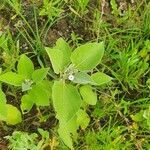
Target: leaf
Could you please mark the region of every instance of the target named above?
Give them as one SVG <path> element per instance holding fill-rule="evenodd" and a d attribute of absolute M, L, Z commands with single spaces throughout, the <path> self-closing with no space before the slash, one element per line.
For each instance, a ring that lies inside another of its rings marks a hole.
<path fill-rule="evenodd" d="M 1 81 L 8 84 L 16 86 L 21 86 L 23 81 L 26 79 L 24 77 L 13 72 L 7 72 L 1 75 L 0 76 L 0 81 Z"/>
<path fill-rule="evenodd" d="M 31 90 L 29 92 L 30 99 L 31 99 L 33 103 L 34 103 L 38 106 L 49 106 L 50 102 L 49 100 L 50 98 L 49 93 L 42 87 L 44 87 L 43 83 L 39 83 L 39 84 L 33 86 Z"/>
<path fill-rule="evenodd" d="M 62 127 L 58 129 L 58 132 L 60 137 L 67 146 L 72 150 L 74 150 L 73 145 L 72 138 L 70 137 L 70 133 L 66 128 Z"/>
<path fill-rule="evenodd" d="M 144 111 L 142 110 L 140 111 L 134 115 L 130 115 L 130 117 L 131 117 L 133 121 L 137 122 L 141 122 L 145 120 L 144 119 L 143 115 Z"/>
<path fill-rule="evenodd" d="M 67 84 L 62 81 L 55 81 L 52 90 L 52 95 L 53 103 L 55 110 L 57 114 L 57 118 L 62 122 L 66 122 L 67 123 L 78 111 L 81 105 L 81 98 L 77 90 L 77 88 L 69 84 Z"/>
<path fill-rule="evenodd" d="M 53 103 L 55 110 L 57 114 L 57 117 L 59 121 L 59 129 L 58 131 L 61 138 L 66 145 L 71 149 L 73 149 L 73 145 L 72 141 L 71 134 L 75 136 L 77 128 L 78 128 L 76 121 L 76 115 L 81 105 L 81 98 L 76 87 L 73 86 L 62 81 L 55 81 L 52 90 L 52 95 Z"/>
<path fill-rule="evenodd" d="M 96 83 L 94 81 L 87 73 L 83 72 L 79 72 L 74 75 L 74 80 L 72 80 L 72 82 L 82 84 L 87 84 L 96 85 Z"/>
<path fill-rule="evenodd" d="M 75 114 L 68 122 L 64 124 L 65 123 L 61 122 L 60 123 L 58 131 L 60 137 L 63 141 L 70 149 L 74 149 L 73 147 L 72 136 L 70 135 L 73 135 L 73 138 L 76 139 L 77 139 L 77 130 L 79 126 L 77 123 L 77 117 Z"/>
<path fill-rule="evenodd" d="M 0 87 L 0 120 L 5 120 L 7 116 L 6 103 L 6 97 L 2 90 L 1 89 Z"/>
<path fill-rule="evenodd" d="M 90 119 L 87 113 L 81 109 L 80 109 L 77 114 L 77 124 L 81 126 L 82 129 L 84 129 L 89 125 Z"/>
<path fill-rule="evenodd" d="M 63 68 L 64 68 L 71 62 L 70 59 L 71 53 L 71 49 L 69 45 L 63 38 L 59 38 L 56 42 L 56 44 L 55 48 L 61 50 L 63 54 Z"/>
<path fill-rule="evenodd" d="M 43 128 L 38 128 L 38 131 L 40 135 L 41 135 L 43 139 L 48 140 L 49 140 L 50 136 L 48 131 L 46 130 L 41 129 Z"/>
<path fill-rule="evenodd" d="M 20 57 L 20 59 L 17 66 L 18 74 L 23 75 L 26 79 L 30 79 L 32 74 L 34 70 L 34 67 L 32 61 L 24 54 L 23 53 Z"/>
<path fill-rule="evenodd" d="M 40 68 L 42 69 L 38 69 L 33 72 L 32 76 L 33 82 L 41 82 L 46 76 L 49 70 L 49 68 Z"/>
<path fill-rule="evenodd" d="M 103 42 L 99 43 L 88 43 L 78 47 L 78 48 L 75 49 L 71 56 L 71 60 L 73 64 L 74 64 L 76 68 L 82 71 L 86 70 L 90 70 L 96 67 L 100 62 L 102 58 L 104 51 L 104 46 Z"/>
<path fill-rule="evenodd" d="M 15 107 L 12 105 L 8 104 L 6 105 L 7 109 L 7 116 L 6 123 L 11 125 L 15 125 L 21 122 L 22 120 L 21 114 L 19 110 Z"/>
<path fill-rule="evenodd" d="M 31 97 L 27 94 L 25 95 L 23 95 L 21 99 L 21 109 L 23 114 L 28 113 L 31 109 L 32 108 L 34 103 L 33 102 L 30 98 Z"/>
<path fill-rule="evenodd" d="M 111 81 L 112 79 L 112 78 L 104 73 L 100 72 L 99 72 L 92 74 L 91 78 L 99 85 L 105 84 Z"/>
<path fill-rule="evenodd" d="M 61 51 L 58 49 L 52 49 L 47 47 L 45 48 L 48 55 L 52 64 L 52 66 L 54 70 L 55 73 L 58 74 L 62 71 L 63 67 L 63 55 L 62 51 Z"/>
<path fill-rule="evenodd" d="M 42 88 L 46 91 L 45 92 L 48 96 L 50 99 L 52 96 L 52 90 L 53 82 L 47 80 L 43 80 L 41 83 Z"/>
<path fill-rule="evenodd" d="M 79 90 L 80 90 L 80 93 L 83 99 L 87 104 L 92 105 L 96 105 L 97 99 L 97 94 L 94 92 L 93 91 L 91 86 L 89 85 L 83 85 L 85 86 L 81 86 Z"/>

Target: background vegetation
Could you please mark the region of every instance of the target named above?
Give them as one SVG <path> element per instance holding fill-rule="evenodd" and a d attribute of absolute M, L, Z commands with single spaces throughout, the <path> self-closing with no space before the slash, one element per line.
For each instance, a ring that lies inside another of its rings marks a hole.
<path fill-rule="evenodd" d="M 29 63 L 35 69 L 46 68 L 42 72 L 42 77 L 40 78 L 41 86 L 44 86 L 49 92 L 52 90 L 41 81 L 46 78 L 50 81 L 58 77 L 54 72 L 50 61 L 45 49 L 45 47 L 52 47 L 58 46 L 56 42 L 61 36 L 70 46 L 72 50 L 88 42 L 104 42 L 105 49 L 103 58 L 94 71 L 104 72 L 112 78 L 112 82 L 96 87 L 97 99 L 96 105 L 83 106 L 88 116 L 82 116 L 81 120 L 85 117 L 85 121 L 78 130 L 78 136 L 73 136 L 73 145 L 74 149 L 87 150 L 149 150 L 150 148 L 150 56 L 150 5 L 149 0 L 36 0 L 0 0 L 0 74 L 12 71 L 21 73 L 17 66 L 21 59 L 31 59 L 33 64 Z M 42 101 L 38 101 L 39 106 L 34 106 L 30 108 L 28 113 L 23 113 L 24 108 L 28 108 L 32 105 L 24 106 L 21 105 L 21 99 L 24 93 L 18 87 L 6 84 L 0 77 L 1 85 L 0 104 L 2 104 L 2 100 L 7 99 L 7 107 L 15 106 L 10 113 L 12 116 L 14 109 L 20 110 L 21 114 L 18 115 L 18 124 L 11 122 L 11 120 L 0 121 L 0 149 L 4 150 L 8 148 L 16 150 L 30 149 L 34 150 L 41 149 L 69 149 L 60 137 L 58 133 L 58 121 L 51 101 L 48 106 Z M 4 106 L 0 105 L 0 119 L 2 120 Z M 32 78 L 36 84 L 39 80 L 33 74 Z M 23 89 L 28 91 L 32 83 L 27 81 L 29 85 Z M 15 76 L 13 81 L 11 77 L 11 84 L 17 84 L 12 82 L 17 78 Z M 43 90 L 39 90 L 37 96 Z M 49 93 L 47 98 L 49 99 L 51 93 Z M 28 76 L 32 71 L 25 74 Z M 43 76 L 43 72 L 48 75 Z M 39 89 L 42 87 L 36 87 Z M 49 85 L 53 84 L 50 82 Z"/>

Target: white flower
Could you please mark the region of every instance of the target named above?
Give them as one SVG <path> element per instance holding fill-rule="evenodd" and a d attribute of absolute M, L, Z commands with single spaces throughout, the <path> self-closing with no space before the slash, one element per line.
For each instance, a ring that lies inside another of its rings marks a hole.
<path fill-rule="evenodd" d="M 74 79 L 74 77 L 71 73 L 71 75 L 69 75 L 68 79 L 71 81 L 75 80 Z"/>

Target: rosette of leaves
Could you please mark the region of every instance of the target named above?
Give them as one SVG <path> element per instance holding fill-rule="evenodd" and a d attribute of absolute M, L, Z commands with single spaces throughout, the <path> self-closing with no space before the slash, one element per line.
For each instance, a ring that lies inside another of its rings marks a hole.
<path fill-rule="evenodd" d="M 77 136 L 77 130 L 80 126 L 83 130 L 89 125 L 90 119 L 84 107 L 83 103 L 87 103 L 87 105 L 95 105 L 97 101 L 97 95 L 94 90 L 96 87 L 111 81 L 113 79 L 102 72 L 96 72 L 89 76 L 89 72 L 92 72 L 95 67 L 100 63 L 104 53 L 104 42 L 98 43 L 88 43 L 80 46 L 76 48 L 73 52 L 67 43 L 61 38 L 59 38 L 56 43 L 56 46 L 52 48 L 46 47 L 46 51 L 50 59 L 53 69 L 56 74 L 60 76 L 59 80 L 55 80 L 52 89 L 52 97 L 54 108 L 56 112 L 56 116 L 59 121 L 59 127 L 58 132 L 60 137 L 63 141 L 70 149 L 74 149 L 72 140 Z"/>
<path fill-rule="evenodd" d="M 23 113 L 25 113 L 29 111 L 35 103 L 38 106 L 49 106 L 51 94 L 51 82 L 46 80 L 44 80 L 48 72 L 49 68 L 46 68 L 34 69 L 34 66 L 31 60 L 24 54 L 23 53 L 20 57 L 19 62 L 18 60 L 17 70 L 16 72 L 12 72 L 12 71 L 4 73 L 0 75 L 0 81 L 4 83 L 22 88 L 22 92 L 24 92 L 24 94 L 21 99 L 21 109 Z"/>

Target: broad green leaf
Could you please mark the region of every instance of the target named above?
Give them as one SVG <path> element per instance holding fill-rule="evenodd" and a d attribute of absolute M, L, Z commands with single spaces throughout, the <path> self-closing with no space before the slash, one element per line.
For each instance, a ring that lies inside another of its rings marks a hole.
<path fill-rule="evenodd" d="M 23 53 L 20 57 L 19 61 L 17 66 L 18 74 L 23 75 L 26 79 L 30 79 L 32 74 L 34 70 L 34 67 L 32 61 L 24 54 Z"/>
<path fill-rule="evenodd" d="M 101 85 L 109 82 L 113 79 L 112 78 L 104 73 L 100 72 L 99 72 L 92 74 L 91 78 L 99 85 Z"/>
<path fill-rule="evenodd" d="M 33 82 L 41 82 L 46 76 L 48 72 L 49 68 L 40 68 L 42 69 L 38 69 L 33 72 L 32 76 Z"/>
<path fill-rule="evenodd" d="M 82 84 L 87 84 L 96 85 L 96 83 L 94 81 L 87 73 L 83 72 L 79 72 L 74 75 L 74 80 L 72 80 L 72 82 Z"/>
<path fill-rule="evenodd" d="M 62 122 L 66 123 L 67 122 L 73 117 L 75 116 L 79 109 L 81 105 L 81 99 L 79 94 L 77 88 L 69 84 L 67 84 L 62 81 L 55 81 L 52 90 L 52 95 L 53 103 L 55 110 L 57 114 L 57 118 Z"/>
<path fill-rule="evenodd" d="M 77 123 L 77 117 L 75 114 L 74 117 L 73 117 L 66 123 L 60 121 L 59 123 L 59 127 L 58 132 L 60 137 L 67 146 L 71 149 L 73 149 L 73 146 L 72 137 L 75 141 L 77 138 L 77 130 L 79 127 L 79 125 Z"/>
<path fill-rule="evenodd" d="M 81 126 L 82 129 L 84 129 L 89 125 L 90 119 L 87 113 L 81 109 L 80 109 L 77 114 L 77 123 L 80 127 Z"/>
<path fill-rule="evenodd" d="M 6 97 L 2 90 L 1 89 L 0 87 L 0 120 L 5 120 L 7 116 L 6 102 Z"/>
<path fill-rule="evenodd" d="M 52 66 L 54 70 L 55 73 L 58 74 L 62 71 L 63 67 L 63 54 L 61 50 L 57 49 L 52 49 L 47 47 L 45 48 L 48 55 L 52 64 Z"/>
<path fill-rule="evenodd" d="M 63 38 L 59 38 L 56 42 L 56 44 L 55 48 L 61 50 L 63 54 L 63 66 L 64 68 L 70 63 L 71 49 L 69 45 Z"/>
<path fill-rule="evenodd" d="M 38 106 L 49 106 L 50 102 L 49 100 L 50 98 L 49 94 L 43 87 L 45 86 L 41 83 L 38 84 L 33 86 L 31 90 L 29 92 L 30 99 L 31 99 L 33 103 L 34 103 Z"/>
<path fill-rule="evenodd" d="M 96 67 L 100 62 L 103 56 L 104 50 L 104 43 L 102 42 L 100 43 L 88 43 L 78 47 L 78 48 L 75 49 L 71 56 L 71 60 L 73 64 L 74 64 L 76 68 L 82 71 L 86 70 L 90 70 Z"/>
<path fill-rule="evenodd" d="M 5 120 L 7 124 L 14 125 L 15 125 L 21 122 L 22 120 L 21 114 L 19 110 L 15 107 L 12 105 L 8 104 L 6 105 L 7 109 L 6 108 L 7 112 L 7 119 Z"/>
<path fill-rule="evenodd" d="M 97 94 L 94 92 L 93 91 L 92 87 L 89 85 L 83 85 L 85 86 L 81 86 L 79 90 L 80 90 L 80 93 L 83 99 L 87 104 L 92 105 L 96 105 L 97 99 Z"/>
<path fill-rule="evenodd" d="M 66 145 L 71 149 L 73 149 L 73 147 L 71 135 L 71 134 L 74 135 L 76 134 L 77 127 L 78 128 L 76 120 L 76 115 L 79 110 L 81 106 L 81 98 L 78 92 L 77 88 L 69 84 L 67 84 L 63 81 L 55 81 L 52 90 L 52 95 L 53 103 L 55 110 L 57 114 L 57 117 L 59 121 L 60 125 L 59 124 L 59 129 L 58 131 L 61 138 Z"/>
<path fill-rule="evenodd" d="M 58 129 L 58 132 L 60 137 L 67 146 L 72 150 L 74 150 L 73 145 L 72 139 L 70 135 L 70 133 L 66 128 L 62 127 Z"/>
<path fill-rule="evenodd" d="M 30 96 L 26 94 L 27 95 L 24 95 L 21 99 L 21 109 L 23 114 L 28 113 L 31 109 L 32 108 L 34 103 L 33 102 L 30 98 Z"/>
<path fill-rule="evenodd" d="M 0 76 L 0 81 L 1 81 L 8 84 L 16 86 L 21 86 L 23 81 L 26 79 L 24 77 L 13 72 L 8 72 L 6 73 L 5 73 L 1 75 Z"/>
<path fill-rule="evenodd" d="M 50 99 L 51 99 L 52 95 L 52 90 L 53 82 L 47 80 L 43 80 L 40 84 L 43 89 L 44 89 L 46 94 L 47 94 Z"/>

